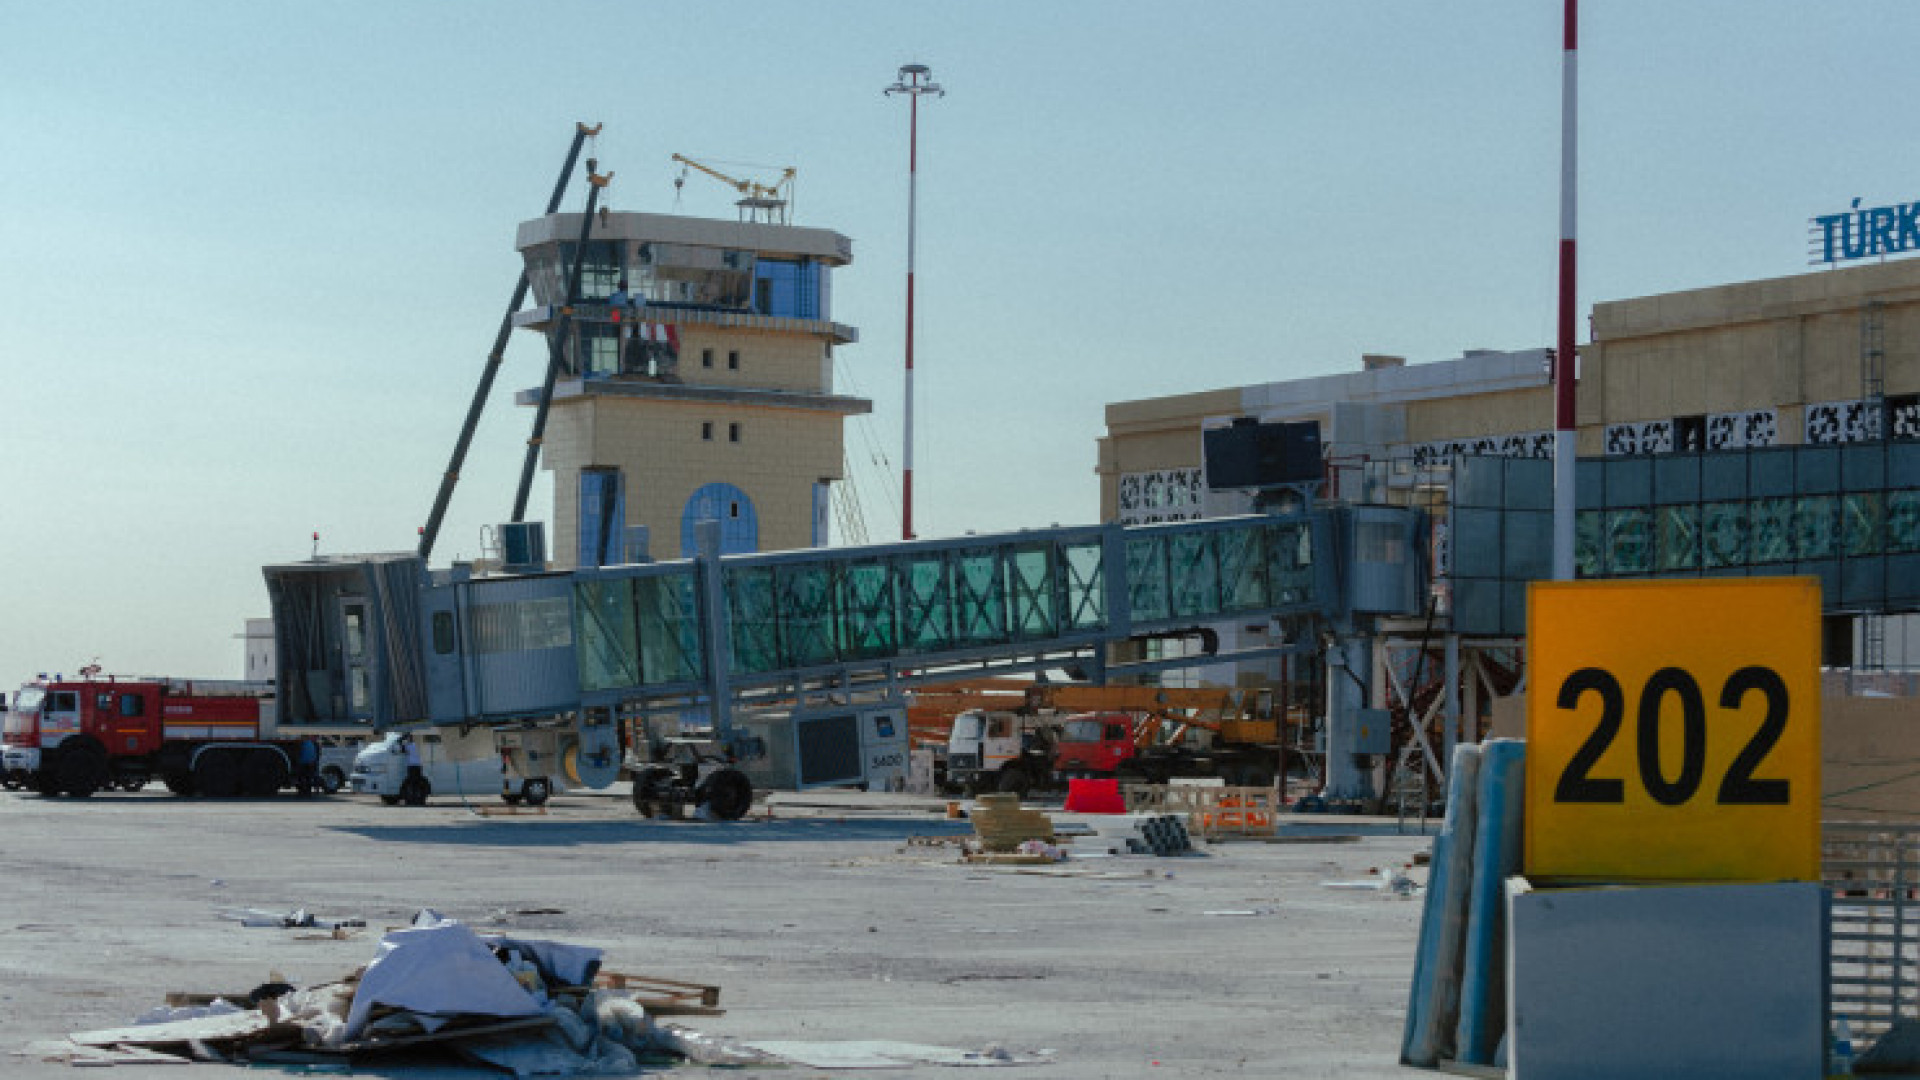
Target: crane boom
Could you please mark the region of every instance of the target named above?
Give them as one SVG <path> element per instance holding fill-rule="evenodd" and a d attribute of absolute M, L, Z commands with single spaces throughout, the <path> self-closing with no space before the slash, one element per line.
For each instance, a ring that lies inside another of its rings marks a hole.
<path fill-rule="evenodd" d="M 452 454 L 425 525 L 421 528 L 417 553 L 423 559 L 430 557 L 477 425 L 502 362 L 514 315 L 519 309 L 529 290 L 529 280 L 523 268 L 501 322 Z M 546 213 L 550 215 L 557 211 L 581 149 L 586 141 L 597 136 L 603 125 L 590 126 L 577 122 L 573 139 L 548 203 Z"/>
<path fill-rule="evenodd" d="M 790 194 L 798 170 L 791 166 L 784 168 L 778 181 L 771 186 L 752 180 L 738 179 L 699 161 L 675 152 L 671 159 L 683 166 L 682 177 L 676 181 L 676 188 L 684 182 L 684 173 L 687 168 L 695 169 L 732 188 L 743 197 L 735 204 L 741 209 L 742 221 L 763 212 L 768 223 L 788 223 Z"/>

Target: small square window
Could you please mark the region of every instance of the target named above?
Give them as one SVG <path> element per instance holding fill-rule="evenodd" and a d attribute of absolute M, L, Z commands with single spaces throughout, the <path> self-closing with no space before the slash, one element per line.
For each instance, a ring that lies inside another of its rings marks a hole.
<path fill-rule="evenodd" d="M 713 422 L 702 422 L 701 427 L 701 436 L 704 441 L 712 441 L 713 437 Z"/>
<path fill-rule="evenodd" d="M 736 443 L 741 442 L 741 425 L 738 423 L 729 423 L 729 441 Z"/>
<path fill-rule="evenodd" d="M 740 506 L 738 502 L 729 502 L 729 517 L 735 519 L 739 518 L 740 514 Z"/>
<path fill-rule="evenodd" d="M 714 354 L 712 349 L 708 348 L 702 350 L 701 361 L 703 368 L 712 368 L 714 365 Z"/>
<path fill-rule="evenodd" d="M 740 369 L 740 353 L 736 350 L 730 350 L 728 354 L 728 369 L 736 371 Z"/>

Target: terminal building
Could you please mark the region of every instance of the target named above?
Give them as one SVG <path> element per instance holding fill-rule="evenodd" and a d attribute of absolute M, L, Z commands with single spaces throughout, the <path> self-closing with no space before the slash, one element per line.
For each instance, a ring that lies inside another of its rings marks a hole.
<path fill-rule="evenodd" d="M 522 223 L 517 234 L 536 305 L 515 315 L 515 325 L 549 335 L 560 331 L 561 368 L 542 445 L 542 458 L 554 481 L 552 566 L 557 569 L 622 563 L 638 555 L 673 559 L 693 553 L 695 521 L 718 519 L 725 553 L 805 548 L 829 542 L 832 485 L 845 479 L 842 424 L 848 416 L 871 412 L 871 402 L 835 392 L 834 349 L 857 342 L 857 329 L 832 321 L 832 274 L 852 261 L 852 241 L 830 230 L 756 221 L 731 221 L 643 213 L 601 212 L 590 225 L 577 296 L 565 296 L 584 221 L 580 213 L 558 213 Z M 537 406 L 539 390 L 521 392 L 520 405 Z"/>
<path fill-rule="evenodd" d="M 1579 357 L 1577 571 L 1582 578 L 1811 574 L 1823 586 L 1826 661 L 1859 674 L 1908 664 L 1910 612 L 1920 611 L 1920 261 L 1891 261 L 1597 304 Z M 1472 352 L 1437 362 L 1410 364 L 1397 357 L 1368 356 L 1351 372 L 1110 404 L 1097 462 L 1103 520 L 1145 523 L 1244 513 L 1253 507 L 1248 494 L 1209 487 L 1202 432 L 1243 419 L 1317 422 L 1325 461 L 1324 495 L 1362 503 L 1418 504 L 1431 513 L 1432 617 L 1422 627 L 1385 627 L 1428 647 L 1444 637 L 1466 653 L 1466 689 L 1474 690 L 1476 656 L 1497 662 L 1524 639 L 1526 582 L 1551 576 L 1553 390 L 1547 349 Z M 1385 647 L 1374 682 L 1388 699 L 1406 673 Z M 1233 626 L 1221 635 L 1259 634 L 1262 628 Z M 1237 673 L 1208 671 L 1210 681 L 1229 681 Z M 1505 692 L 1495 671 L 1488 696 Z"/>

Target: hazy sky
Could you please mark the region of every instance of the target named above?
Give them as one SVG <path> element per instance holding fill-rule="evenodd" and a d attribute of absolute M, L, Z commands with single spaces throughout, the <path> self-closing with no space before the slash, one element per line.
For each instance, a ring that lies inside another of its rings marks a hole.
<path fill-rule="evenodd" d="M 875 538 L 897 535 L 908 107 L 881 94 L 903 62 L 927 62 L 950 96 L 922 103 L 916 524 L 925 537 L 1096 519 L 1095 447 L 1106 402 L 1357 369 L 1362 352 L 1400 353 L 1415 362 L 1552 343 L 1559 171 L 1560 0 L 1138 2 L 282 3 L 8 3 L 0 14 L 0 281 L 5 495 L 0 684 L 98 659 L 110 672 L 238 677 L 242 619 L 269 612 L 259 566 L 325 552 L 409 549 L 425 517 L 519 265 L 513 230 L 542 210 L 576 120 L 607 125 L 596 146 L 614 209 L 733 216 L 728 189 L 694 175 L 676 204 L 670 155 L 798 168 L 796 221 L 850 235 L 856 260 L 835 278 L 835 319 L 860 327 L 862 342 L 839 351 L 842 389 L 874 398 L 875 414 L 848 431 L 858 491 Z M 1920 198 L 1920 144 L 1901 120 L 1920 83 L 1899 49 L 1920 27 L 1913 2 L 1589 0 L 1581 36 L 1581 303 L 1805 272 L 1808 217 Z M 541 340 L 520 334 L 478 436 L 435 555 L 472 557 L 483 525 L 507 518 L 531 414 L 509 399 L 541 376 Z M 534 505 L 545 516 L 551 480 L 542 473 Z"/>

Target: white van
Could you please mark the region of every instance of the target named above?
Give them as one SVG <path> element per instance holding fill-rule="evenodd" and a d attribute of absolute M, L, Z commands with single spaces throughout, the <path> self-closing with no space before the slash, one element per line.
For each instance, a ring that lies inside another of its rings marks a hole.
<path fill-rule="evenodd" d="M 406 732 L 391 732 L 362 749 L 355 758 L 349 783 L 353 793 L 377 795 L 388 806 L 405 801 L 412 805 L 423 805 L 429 796 L 497 795 L 510 804 L 543 805 L 553 792 L 553 782 L 547 777 L 524 777 L 509 773 L 499 755 L 457 761 L 439 732 L 423 731 L 412 734 L 420 751 L 421 768 L 427 784 L 424 791 L 412 791 L 407 786 Z"/>

